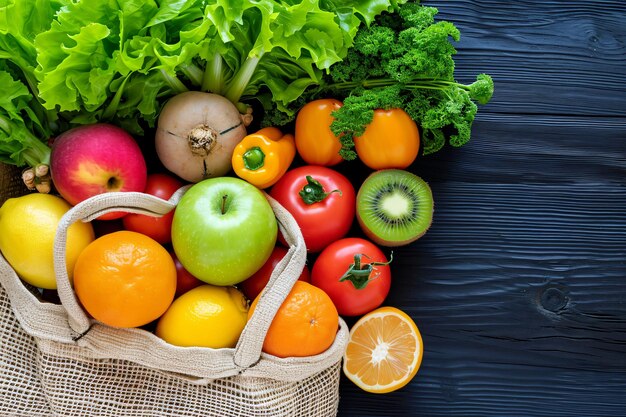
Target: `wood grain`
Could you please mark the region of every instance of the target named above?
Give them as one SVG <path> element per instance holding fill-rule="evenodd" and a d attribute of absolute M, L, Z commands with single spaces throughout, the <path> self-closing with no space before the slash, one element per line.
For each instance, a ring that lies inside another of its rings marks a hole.
<path fill-rule="evenodd" d="M 439 18 L 452 21 L 461 29 L 462 39 L 457 45 L 457 79 L 469 83 L 479 71 L 493 75 L 497 90 L 491 103 L 480 108 L 469 145 L 418 159 L 410 169 L 431 183 L 435 200 L 435 217 L 432 228 L 417 243 L 394 250 L 393 285 L 387 303 L 407 311 L 420 327 L 426 348 L 422 367 L 414 380 L 402 390 L 384 395 L 367 394 L 346 380 L 342 381 L 339 416 L 525 416 L 626 416 L 626 153 L 626 1 L 550 1 L 444 0 L 423 2 L 439 8 Z"/>
<path fill-rule="evenodd" d="M 626 117 L 531 115 L 483 113 L 478 114 L 473 126 L 471 143 L 459 148 L 446 147 L 438 153 L 418 159 L 410 169 L 431 181 L 454 181 L 508 183 L 564 183 L 576 181 L 602 182 L 609 181 L 626 183 Z M 624 105 L 626 109 L 626 95 Z"/>
<path fill-rule="evenodd" d="M 457 43 L 456 70 L 457 79 L 469 83 L 479 71 L 492 75 L 496 84 L 494 99 L 487 107 L 489 112 L 527 114 L 626 116 L 624 101 L 626 94 L 626 1 L 517 1 L 513 2 L 493 0 L 474 1 L 453 0 L 449 1 L 424 1 L 424 5 L 433 6 L 439 9 L 438 19 L 453 21 L 461 31 L 461 41 Z"/>
<path fill-rule="evenodd" d="M 624 152 L 608 165 L 616 168 L 601 182 L 604 160 L 593 153 L 579 160 L 580 166 L 597 173 L 597 177 L 587 181 L 581 176 L 561 180 L 486 182 L 490 172 L 494 176 L 527 166 L 537 152 L 517 152 L 504 164 L 488 164 L 503 157 L 487 158 L 480 175 L 482 181 L 461 180 L 460 170 L 441 175 L 438 181 L 431 182 L 436 202 L 435 221 L 426 236 L 414 244 L 396 251 L 392 292 L 386 303 L 402 308 L 414 317 L 423 334 L 426 348 L 423 366 L 415 380 L 402 391 L 386 396 L 367 396 L 346 382 L 342 386 L 341 416 L 392 416 L 411 415 L 434 416 L 605 416 L 626 414 L 626 401 L 623 395 L 626 383 L 626 200 Z M 457 156 L 456 166 L 471 166 L 482 144 L 476 140 Z M 623 150 L 617 141 L 604 152 L 615 154 Z M 573 174 L 575 165 L 549 170 Z"/>

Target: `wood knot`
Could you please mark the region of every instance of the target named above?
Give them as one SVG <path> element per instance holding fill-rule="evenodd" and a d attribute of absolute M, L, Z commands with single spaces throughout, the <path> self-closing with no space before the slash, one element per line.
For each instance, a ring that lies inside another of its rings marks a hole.
<path fill-rule="evenodd" d="M 540 292 L 538 301 L 541 307 L 545 310 L 554 313 L 559 313 L 566 308 L 569 301 L 569 299 L 563 289 L 558 288 L 550 286 L 545 288 Z"/>

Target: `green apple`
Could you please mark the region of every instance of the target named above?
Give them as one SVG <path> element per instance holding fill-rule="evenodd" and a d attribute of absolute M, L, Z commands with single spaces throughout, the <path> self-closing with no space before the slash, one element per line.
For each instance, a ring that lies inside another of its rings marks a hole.
<path fill-rule="evenodd" d="M 243 180 L 232 177 L 217 177 L 204 180 L 191 186 L 181 199 L 175 211 L 172 226 L 172 243 L 175 254 L 184 267 L 193 275 L 204 282 L 215 285 L 231 285 L 241 282 L 259 270 L 269 257 L 276 243 L 278 226 L 274 213 L 264 194 L 254 186 Z"/>

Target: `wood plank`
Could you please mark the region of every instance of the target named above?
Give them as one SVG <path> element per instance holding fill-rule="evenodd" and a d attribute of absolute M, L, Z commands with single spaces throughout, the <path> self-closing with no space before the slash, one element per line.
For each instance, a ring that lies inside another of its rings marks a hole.
<path fill-rule="evenodd" d="M 483 182 L 508 184 L 527 183 L 561 183 L 581 181 L 594 182 L 614 181 L 626 183 L 626 117 L 605 117 L 524 115 L 485 113 L 479 113 L 473 125 L 471 142 L 459 148 L 446 147 L 437 153 L 425 156 L 420 155 L 409 169 L 429 182 L 459 181 L 464 182 Z M 358 161 L 350 161 L 335 167 L 358 184 L 367 169 Z"/>
<path fill-rule="evenodd" d="M 519 115 L 487 113 L 478 116 L 471 142 L 460 149 L 449 149 L 417 161 L 411 169 L 431 183 L 435 199 L 435 217 L 432 229 L 418 242 L 395 251 L 393 287 L 387 303 L 401 308 L 414 317 L 423 333 L 426 351 L 422 368 L 413 382 L 401 391 L 383 396 L 368 395 L 344 380 L 339 416 L 561 416 L 580 415 L 597 416 L 626 415 L 626 284 L 626 118 L 606 117 Z"/>
<path fill-rule="evenodd" d="M 626 227 L 626 194 L 623 183 L 578 182 L 574 184 L 497 184 L 477 182 L 444 182 L 432 184 L 438 202 L 433 228 L 415 244 L 397 250 L 393 266 L 394 280 L 387 303 L 404 309 L 415 319 L 424 337 L 425 355 L 422 367 L 415 380 L 399 392 L 375 397 L 361 392 L 346 380 L 342 387 L 341 416 L 385 415 L 390 416 L 422 415 L 427 416 L 593 416 L 624 415 L 626 411 L 626 296 Z"/>
<path fill-rule="evenodd" d="M 455 45 L 459 51 L 455 58 L 457 79 L 463 82 L 471 82 L 477 73 L 486 72 L 494 78 L 496 88 L 493 100 L 481 111 L 527 114 L 626 116 L 626 1 L 565 1 L 520 0 L 511 3 L 494 0 L 434 0 L 422 2 L 424 5 L 438 7 L 438 19 L 453 21 L 461 31 L 461 41 Z"/>

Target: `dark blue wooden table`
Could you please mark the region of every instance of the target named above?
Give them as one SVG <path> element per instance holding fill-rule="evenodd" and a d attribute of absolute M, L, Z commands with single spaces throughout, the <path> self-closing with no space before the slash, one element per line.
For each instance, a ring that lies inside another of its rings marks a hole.
<path fill-rule="evenodd" d="M 439 8 L 438 18 L 453 21 L 463 33 L 456 58 L 458 79 L 468 83 L 479 71 L 492 74 L 497 89 L 491 103 L 480 108 L 470 145 L 419 159 L 411 169 L 431 183 L 435 199 L 434 225 L 423 238 L 394 252 L 394 281 L 387 303 L 403 309 L 413 317 L 422 332 L 425 348 L 422 366 L 415 379 L 403 389 L 383 396 L 365 393 L 344 378 L 341 387 L 339 416 L 483 416 L 626 416 L 626 1 L 455 0 L 423 2 Z"/>

